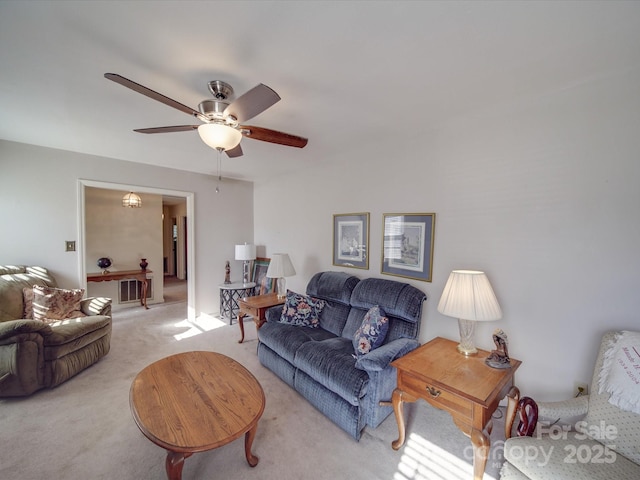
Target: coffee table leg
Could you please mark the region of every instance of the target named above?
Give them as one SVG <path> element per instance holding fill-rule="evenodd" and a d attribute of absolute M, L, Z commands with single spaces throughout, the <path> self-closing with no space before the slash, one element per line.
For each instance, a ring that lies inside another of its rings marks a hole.
<path fill-rule="evenodd" d="M 255 467 L 258 463 L 259 457 L 255 456 L 251 451 L 252 446 L 257 430 L 257 422 L 245 435 L 245 455 L 248 463 L 251 467 Z"/>
<path fill-rule="evenodd" d="M 190 456 L 190 453 L 186 453 L 167 451 L 167 455 L 165 464 L 166 468 L 167 476 L 169 480 L 181 480 L 182 476 L 182 472 L 184 464 L 184 460 Z"/>

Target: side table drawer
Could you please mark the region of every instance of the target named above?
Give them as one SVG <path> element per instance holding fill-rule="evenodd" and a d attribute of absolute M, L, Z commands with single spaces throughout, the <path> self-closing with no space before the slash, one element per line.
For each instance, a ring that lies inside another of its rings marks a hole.
<path fill-rule="evenodd" d="M 462 415 L 468 418 L 472 418 L 473 407 L 473 403 L 469 400 L 424 381 L 424 380 L 413 376 L 405 372 L 400 372 L 398 380 L 398 388 L 425 400 L 436 407 L 447 411 L 453 414 Z"/>

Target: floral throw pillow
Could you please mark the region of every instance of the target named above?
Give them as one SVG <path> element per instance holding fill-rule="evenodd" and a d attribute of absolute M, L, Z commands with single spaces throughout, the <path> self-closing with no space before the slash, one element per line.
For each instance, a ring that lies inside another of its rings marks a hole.
<path fill-rule="evenodd" d="M 384 341 L 389 328 L 389 320 L 381 306 L 376 306 L 370 308 L 364 317 L 361 325 L 354 334 L 353 343 L 356 355 L 360 356 L 368 353 L 381 345 Z"/>
<path fill-rule="evenodd" d="M 319 316 L 326 303 L 325 301 L 305 295 L 298 294 L 287 289 L 285 304 L 284 303 L 283 310 L 280 321 L 282 323 L 298 326 L 303 326 L 315 328 L 319 327 Z"/>
<path fill-rule="evenodd" d="M 34 285 L 33 290 L 33 318 L 47 323 L 52 323 L 58 320 L 87 316 L 81 310 L 81 304 L 84 294 L 84 289 L 67 290 L 44 286 Z"/>

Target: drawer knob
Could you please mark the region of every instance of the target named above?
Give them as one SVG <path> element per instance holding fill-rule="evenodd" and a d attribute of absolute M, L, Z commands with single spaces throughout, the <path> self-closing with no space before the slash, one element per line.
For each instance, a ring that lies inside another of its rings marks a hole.
<path fill-rule="evenodd" d="M 435 389 L 434 387 L 428 386 L 426 388 L 429 393 L 433 398 L 437 398 L 441 393 L 440 391 Z"/>

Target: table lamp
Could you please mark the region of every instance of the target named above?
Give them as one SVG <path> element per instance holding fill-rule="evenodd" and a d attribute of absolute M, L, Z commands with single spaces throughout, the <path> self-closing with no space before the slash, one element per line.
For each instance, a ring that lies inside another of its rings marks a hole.
<path fill-rule="evenodd" d="M 244 245 L 235 245 L 235 260 L 243 260 L 243 283 L 246 284 L 250 282 L 249 266 L 251 261 L 256 259 L 256 246 L 254 245 L 245 243 Z"/>
<path fill-rule="evenodd" d="M 268 267 L 266 275 L 269 278 L 276 278 L 277 294 L 278 298 L 284 298 L 286 294 L 286 282 L 285 277 L 292 276 L 296 274 L 295 270 L 292 264 L 288 254 L 282 253 L 275 253 L 271 255 L 271 260 Z"/>
<path fill-rule="evenodd" d="M 458 318 L 460 337 L 460 343 L 457 348 L 459 352 L 467 356 L 476 354 L 477 350 L 474 343 L 475 322 L 497 320 L 502 317 L 502 312 L 486 274 L 480 271 L 464 270 L 453 270 L 449 276 L 437 308 L 440 313 L 451 317 Z"/>

